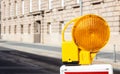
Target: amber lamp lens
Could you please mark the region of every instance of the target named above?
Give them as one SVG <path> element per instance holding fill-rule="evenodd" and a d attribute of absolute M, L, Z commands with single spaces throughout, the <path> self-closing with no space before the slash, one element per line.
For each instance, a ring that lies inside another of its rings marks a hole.
<path fill-rule="evenodd" d="M 74 24 L 72 32 L 73 39 L 77 46 L 82 50 L 84 50 L 92 52 L 96 52 L 100 50 L 100 48 L 102 48 L 108 41 L 110 33 L 109 27 L 106 21 L 100 17 L 96 15 L 94 15 L 88 14 L 90 15 L 86 15 L 82 17 Z"/>

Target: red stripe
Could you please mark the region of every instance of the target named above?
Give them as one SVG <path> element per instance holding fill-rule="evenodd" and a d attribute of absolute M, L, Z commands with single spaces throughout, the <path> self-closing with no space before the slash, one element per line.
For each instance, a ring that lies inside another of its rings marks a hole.
<path fill-rule="evenodd" d="M 108 74 L 108 72 L 65 72 L 65 74 Z"/>

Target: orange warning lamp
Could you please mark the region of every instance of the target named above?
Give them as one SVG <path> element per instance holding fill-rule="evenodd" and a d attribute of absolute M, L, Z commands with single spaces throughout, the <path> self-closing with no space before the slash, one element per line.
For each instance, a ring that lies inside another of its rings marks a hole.
<path fill-rule="evenodd" d="M 74 41 L 78 47 L 79 48 L 82 50 L 93 52 L 98 52 L 100 49 L 101 48 L 106 44 L 109 38 L 110 32 L 109 27 L 105 20 L 98 16 L 94 15 L 86 15 L 82 17 L 77 21 L 76 22 L 73 27 L 73 29 L 72 36 Z"/>
<path fill-rule="evenodd" d="M 110 30 L 108 25 L 106 21 L 102 18 L 96 15 L 90 14 L 80 17 L 74 19 L 67 23 L 64 28 L 62 32 L 62 62 L 65 63 L 71 63 L 78 62 L 80 64 L 91 64 L 94 57 L 95 57 L 97 52 L 108 42 L 110 34 Z M 74 23 L 72 31 L 72 36 L 73 40 L 69 41 L 66 41 L 64 38 L 64 33 L 69 24 L 72 24 L 70 23 Z"/>

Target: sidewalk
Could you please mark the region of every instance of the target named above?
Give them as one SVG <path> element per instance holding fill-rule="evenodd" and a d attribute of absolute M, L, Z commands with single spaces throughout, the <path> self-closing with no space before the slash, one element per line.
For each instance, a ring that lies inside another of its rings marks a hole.
<path fill-rule="evenodd" d="M 61 48 L 59 47 L 52 46 L 39 44 L 29 43 L 23 43 L 19 42 L 7 41 L 0 40 L 0 46 L 3 47 L 10 48 L 10 51 L 12 49 L 20 51 L 29 53 L 33 54 L 46 56 L 51 57 L 57 58 L 61 59 Z"/>
<path fill-rule="evenodd" d="M 51 57 L 57 58 L 61 59 L 61 47 L 60 46 L 56 46 L 52 45 L 54 46 L 40 44 L 30 43 L 22 43 L 18 42 L 6 41 L 0 40 L 0 46 L 3 47 L 14 49 L 20 51 L 31 53 L 33 54 L 46 56 Z M 105 51 L 106 52 L 102 51 L 98 53 L 96 58 L 94 59 L 93 64 L 101 64 L 99 63 L 104 64 L 112 64 L 114 68 L 119 69 L 120 69 L 120 57 L 119 59 L 120 54 L 118 51 L 115 56 L 112 52 L 107 51 L 109 52 Z M 116 57 L 116 58 L 113 57 L 117 56 Z"/>

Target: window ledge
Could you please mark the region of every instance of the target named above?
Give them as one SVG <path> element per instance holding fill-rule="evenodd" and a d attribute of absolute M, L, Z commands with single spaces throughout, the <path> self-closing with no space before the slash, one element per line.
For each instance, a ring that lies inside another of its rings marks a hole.
<path fill-rule="evenodd" d="M 31 16 L 30 12 L 29 14 L 28 12 L 27 16 Z"/>
<path fill-rule="evenodd" d="M 13 18 L 9 17 L 8 20 L 11 20 Z"/>
<path fill-rule="evenodd" d="M 52 9 L 48 9 L 47 11 L 46 9 L 46 13 L 48 13 L 52 12 Z"/>
<path fill-rule="evenodd" d="M 18 17 L 16 16 L 12 17 L 15 19 Z"/>
<path fill-rule="evenodd" d="M 92 6 L 93 5 L 97 5 L 105 2 L 103 1 L 105 0 L 95 0 L 91 1 Z"/>
<path fill-rule="evenodd" d="M 5 18 L 2 20 L 5 21 L 7 19 Z"/>
<path fill-rule="evenodd" d="M 78 4 L 74 4 L 73 3 L 72 8 L 79 8 L 81 6 Z"/>
<path fill-rule="evenodd" d="M 58 7 L 58 9 L 57 7 L 58 11 L 62 11 L 66 8 L 64 7 Z"/>
<path fill-rule="evenodd" d="M 20 15 L 20 18 L 23 18 L 24 16 L 25 15 Z"/>
<path fill-rule="evenodd" d="M 35 15 L 40 15 L 42 13 L 39 11 L 33 11 L 35 12 L 30 12 L 30 14 Z"/>
<path fill-rule="evenodd" d="M 44 14 L 44 12 L 45 11 L 42 10 L 38 11 L 31 12 L 27 15 L 29 16 L 33 15 L 34 16 Z"/>

